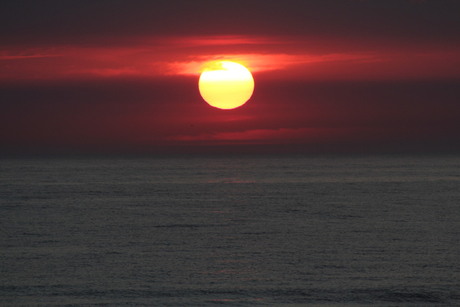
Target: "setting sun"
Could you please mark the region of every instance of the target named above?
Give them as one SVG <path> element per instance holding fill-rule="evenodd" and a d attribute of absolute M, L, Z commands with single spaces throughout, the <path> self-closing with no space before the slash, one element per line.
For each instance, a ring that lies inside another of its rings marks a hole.
<path fill-rule="evenodd" d="M 254 80 L 250 71 L 242 65 L 231 61 L 214 61 L 208 63 L 201 74 L 199 81 L 199 91 L 204 100 L 211 106 L 221 109 L 233 109 L 241 106 L 247 102 L 252 96 L 254 89 Z"/>

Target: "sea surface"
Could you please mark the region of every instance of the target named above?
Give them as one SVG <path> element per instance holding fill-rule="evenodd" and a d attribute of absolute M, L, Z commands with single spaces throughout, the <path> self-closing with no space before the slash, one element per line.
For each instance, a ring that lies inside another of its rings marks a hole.
<path fill-rule="evenodd" d="M 460 157 L 451 155 L 411 156 L 252 156 L 131 157 L 127 158 L 79 157 L 0 159 L 0 306 L 124 306 L 201 306 L 205 305 L 256 306 L 270 305 L 283 306 L 356 306 L 460 306 Z"/>

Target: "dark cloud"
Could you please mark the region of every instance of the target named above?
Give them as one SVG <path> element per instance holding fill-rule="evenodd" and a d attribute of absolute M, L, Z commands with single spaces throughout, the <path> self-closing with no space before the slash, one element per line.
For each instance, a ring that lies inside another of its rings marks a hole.
<path fill-rule="evenodd" d="M 274 0 L 217 1 L 207 0 L 183 1 L 162 0 L 150 1 L 117 0 L 79 1 L 31 1 L 11 0 L 0 3 L 0 19 L 2 23 L 0 35 L 3 44 L 24 42 L 49 43 L 75 43 L 90 42 L 95 43 L 139 36 L 240 34 L 249 35 L 304 35 L 308 36 L 374 40 L 387 38 L 413 41 L 446 43 L 459 42 L 460 22 L 458 16 L 460 9 L 460 2 L 453 0 L 406 1 L 402 0 L 374 1 L 344 0 L 317 0 L 313 1 L 295 0 L 280 1 Z"/>
<path fill-rule="evenodd" d="M 232 144 L 236 146 L 261 144 L 274 150 L 281 145 L 290 148 L 333 148 L 340 147 L 342 151 L 362 149 L 369 150 L 398 150 L 421 149 L 427 151 L 435 151 L 441 149 L 458 149 L 460 125 L 459 81 L 419 82 L 308 82 L 278 81 L 259 79 L 254 97 L 246 106 L 231 112 L 224 112 L 209 107 L 202 101 L 197 92 L 195 78 L 175 78 L 165 79 L 121 79 L 65 82 L 48 84 L 22 85 L 0 89 L 0 98 L 3 102 L 0 106 L 0 142 L 4 152 L 22 148 L 45 150 L 51 148 L 91 150 L 103 148 L 107 150 L 120 149 L 138 151 L 148 148 L 152 151 L 163 150 L 169 146 L 190 146 L 189 150 L 210 146 Z"/>

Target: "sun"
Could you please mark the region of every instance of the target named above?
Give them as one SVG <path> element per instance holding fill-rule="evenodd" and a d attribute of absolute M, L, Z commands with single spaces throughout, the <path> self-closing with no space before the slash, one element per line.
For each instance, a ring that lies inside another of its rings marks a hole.
<path fill-rule="evenodd" d="M 238 63 L 230 61 L 213 61 L 208 63 L 207 63 L 199 79 L 199 90 L 202 97 L 209 105 L 221 109 L 228 110 L 237 108 L 245 104 L 251 97 L 254 91 L 254 80 L 250 71 L 245 67 Z"/>

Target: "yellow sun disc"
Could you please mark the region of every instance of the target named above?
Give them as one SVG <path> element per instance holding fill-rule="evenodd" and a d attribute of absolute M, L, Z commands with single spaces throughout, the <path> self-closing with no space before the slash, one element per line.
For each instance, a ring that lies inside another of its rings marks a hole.
<path fill-rule="evenodd" d="M 242 65 L 231 61 L 215 61 L 207 64 L 200 77 L 199 82 L 199 91 L 204 100 L 211 106 L 222 109 L 233 109 L 241 106 L 247 102 L 252 96 L 254 89 L 254 80 L 250 71 Z"/>

